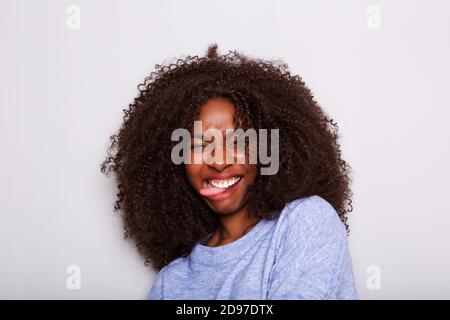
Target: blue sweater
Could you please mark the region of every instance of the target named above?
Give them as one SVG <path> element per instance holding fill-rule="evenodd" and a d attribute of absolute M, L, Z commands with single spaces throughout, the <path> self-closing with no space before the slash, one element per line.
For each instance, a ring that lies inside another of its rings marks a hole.
<path fill-rule="evenodd" d="M 150 291 L 148 299 L 358 299 L 354 281 L 351 258 L 347 242 L 346 230 L 333 207 L 320 196 L 315 195 L 292 201 L 285 206 L 276 220 L 261 220 L 247 233 L 237 240 L 221 246 L 211 247 L 204 245 L 203 239 L 196 244 L 188 257 L 177 258 L 160 270 Z"/>

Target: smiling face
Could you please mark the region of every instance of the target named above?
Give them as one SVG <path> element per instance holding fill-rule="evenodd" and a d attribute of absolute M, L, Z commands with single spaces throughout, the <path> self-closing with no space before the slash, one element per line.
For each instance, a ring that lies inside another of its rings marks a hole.
<path fill-rule="evenodd" d="M 235 213 L 244 209 L 245 207 L 247 189 L 255 180 L 257 173 L 257 165 L 247 163 L 238 163 L 237 158 L 241 156 L 236 150 L 230 150 L 225 147 L 225 137 L 226 129 L 235 129 L 233 118 L 235 112 L 235 108 L 233 104 L 227 100 L 219 98 L 210 99 L 210 100 L 201 107 L 199 115 L 196 120 L 202 121 L 202 132 L 205 134 L 208 129 L 216 129 L 222 131 L 224 138 L 224 143 L 222 161 L 215 160 L 207 163 L 203 161 L 198 164 L 191 162 L 191 164 L 185 164 L 185 171 L 188 179 L 195 191 L 201 195 L 204 200 L 212 210 L 219 214 L 228 214 Z M 192 137 L 191 145 L 205 145 L 205 139 L 198 137 Z M 231 155 L 232 161 L 227 161 L 226 153 L 228 152 L 229 160 Z"/>

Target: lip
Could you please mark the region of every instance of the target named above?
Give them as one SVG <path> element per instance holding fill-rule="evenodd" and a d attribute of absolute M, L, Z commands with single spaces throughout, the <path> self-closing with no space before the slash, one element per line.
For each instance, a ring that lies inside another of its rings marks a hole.
<path fill-rule="evenodd" d="M 238 188 L 243 179 L 243 175 L 229 174 L 216 174 L 209 176 L 205 181 L 213 179 L 221 180 L 222 179 L 229 179 L 235 177 L 239 177 L 240 181 L 225 191 L 219 194 L 214 195 L 202 196 L 212 201 L 217 201 L 222 200 L 231 196 Z"/>
<path fill-rule="evenodd" d="M 211 174 L 207 176 L 204 180 L 205 181 L 217 179 L 215 180 L 227 180 L 236 177 L 242 178 L 244 176 L 241 174 L 223 173 L 219 173 L 215 174 Z"/>

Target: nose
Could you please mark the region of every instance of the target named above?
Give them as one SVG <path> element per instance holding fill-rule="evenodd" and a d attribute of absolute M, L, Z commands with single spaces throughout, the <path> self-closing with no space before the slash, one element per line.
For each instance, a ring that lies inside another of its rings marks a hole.
<path fill-rule="evenodd" d="M 234 163 L 234 153 L 229 150 L 227 150 L 226 146 L 215 145 L 214 149 L 211 153 L 207 164 L 210 168 L 220 172 L 223 171 Z M 229 158 L 227 162 L 227 153 Z"/>
<path fill-rule="evenodd" d="M 227 167 L 231 166 L 231 164 L 224 161 L 214 161 L 210 164 L 208 164 L 208 166 L 216 171 L 220 172 L 224 171 Z"/>

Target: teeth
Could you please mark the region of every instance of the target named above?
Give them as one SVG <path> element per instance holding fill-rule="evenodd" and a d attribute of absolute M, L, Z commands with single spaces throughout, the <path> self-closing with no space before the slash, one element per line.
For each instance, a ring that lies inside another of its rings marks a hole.
<path fill-rule="evenodd" d="M 241 178 L 239 177 L 235 177 L 230 179 L 224 180 L 209 180 L 209 182 L 213 187 L 220 188 L 225 189 L 223 188 L 228 188 L 239 182 Z"/>

